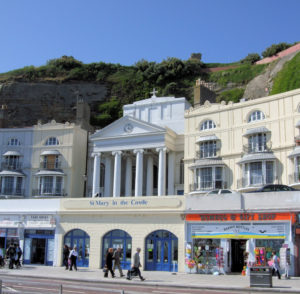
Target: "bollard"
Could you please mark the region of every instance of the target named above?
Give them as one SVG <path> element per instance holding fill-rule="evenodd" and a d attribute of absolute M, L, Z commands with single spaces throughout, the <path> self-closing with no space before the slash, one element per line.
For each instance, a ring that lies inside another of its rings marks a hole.
<path fill-rule="evenodd" d="M 123 290 L 121 290 L 120 294 L 125 294 L 125 291 Z M 0 292 L 0 294 L 1 294 L 1 293 Z"/>
<path fill-rule="evenodd" d="M 63 287 L 64 286 L 60 285 L 59 294 L 63 294 Z M 1 293 L 0 292 L 0 294 L 1 294 Z"/>
<path fill-rule="evenodd" d="M 0 280 L 0 294 L 2 294 L 2 280 Z"/>

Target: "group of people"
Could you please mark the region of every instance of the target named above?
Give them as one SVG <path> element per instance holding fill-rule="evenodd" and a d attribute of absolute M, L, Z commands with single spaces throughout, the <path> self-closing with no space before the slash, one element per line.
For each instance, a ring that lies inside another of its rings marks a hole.
<path fill-rule="evenodd" d="M 10 244 L 6 251 L 6 258 L 9 259 L 9 269 L 18 268 L 22 267 L 21 266 L 21 257 L 23 253 L 19 245 L 17 244 Z M 5 257 L 2 249 L 0 247 L 0 267 L 4 267 L 5 263 L 4 259 Z"/>
<path fill-rule="evenodd" d="M 68 270 L 72 271 L 74 266 L 75 271 L 77 271 L 77 263 L 78 253 L 76 244 L 71 250 L 67 245 L 64 245 L 63 254 L 63 262 L 66 270 Z"/>
<path fill-rule="evenodd" d="M 113 279 L 115 276 L 115 269 L 118 268 L 120 274 L 120 278 L 126 276 L 124 275 L 121 267 L 122 253 L 122 248 L 118 248 L 115 252 L 113 248 L 109 248 L 106 255 L 104 271 L 104 277 L 108 277 L 108 273 L 110 272 Z M 137 247 L 137 251 L 134 255 L 132 267 L 127 273 L 127 279 L 130 280 L 132 276 L 139 276 L 139 277 L 143 282 L 145 279 L 141 274 L 139 267 L 141 266 L 140 259 L 140 253 L 141 249 Z"/>

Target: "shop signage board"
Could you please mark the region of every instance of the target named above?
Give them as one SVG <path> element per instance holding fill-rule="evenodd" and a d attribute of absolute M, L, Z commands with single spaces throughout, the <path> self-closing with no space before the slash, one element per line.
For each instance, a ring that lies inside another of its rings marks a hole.
<path fill-rule="evenodd" d="M 210 224 L 193 224 L 191 227 L 192 238 L 197 238 L 220 239 L 224 238 L 233 239 L 285 239 L 285 224 L 283 223 L 268 224 L 260 223 L 229 223 L 225 224 L 221 223 L 217 224 L 212 223 Z"/>
<path fill-rule="evenodd" d="M 19 216 L 7 215 L 9 216 L 0 216 L 0 227 L 5 228 L 16 227 L 20 224 L 20 220 Z"/>
<path fill-rule="evenodd" d="M 236 221 L 240 222 L 251 221 L 289 221 L 293 223 L 294 223 L 296 219 L 295 214 L 291 213 L 230 213 L 227 213 L 223 214 L 187 214 L 186 219 L 188 221 L 212 222 L 232 222 Z"/>
<path fill-rule="evenodd" d="M 24 226 L 28 228 L 35 227 L 39 228 L 40 227 L 53 227 L 53 216 L 49 215 L 29 215 L 25 217 Z"/>

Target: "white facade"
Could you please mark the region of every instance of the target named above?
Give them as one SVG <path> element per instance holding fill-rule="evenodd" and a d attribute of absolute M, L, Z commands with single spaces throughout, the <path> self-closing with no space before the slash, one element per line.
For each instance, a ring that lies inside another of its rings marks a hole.
<path fill-rule="evenodd" d="M 112 197 L 129 196 L 156 196 L 183 194 L 183 141 L 184 111 L 190 107 L 185 98 L 163 97 L 158 97 L 154 95 L 149 99 L 140 101 L 124 106 L 124 116 L 91 136 L 89 147 L 88 196 Z"/>

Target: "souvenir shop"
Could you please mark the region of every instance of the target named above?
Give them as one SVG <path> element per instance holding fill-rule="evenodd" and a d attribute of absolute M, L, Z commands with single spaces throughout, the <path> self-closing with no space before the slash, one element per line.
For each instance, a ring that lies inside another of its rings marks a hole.
<path fill-rule="evenodd" d="M 228 214 L 187 214 L 186 219 L 187 225 L 186 230 L 187 234 L 185 248 L 185 268 L 187 272 L 203 274 L 224 274 L 232 272 L 240 273 L 244 273 L 249 266 L 259 266 L 267 265 L 271 258 L 272 251 L 275 251 L 279 257 L 281 248 L 290 248 L 293 255 L 292 229 L 292 225 L 295 221 L 295 216 L 291 213 L 230 213 Z M 293 264 L 290 265 L 290 274 L 293 274 Z"/>

